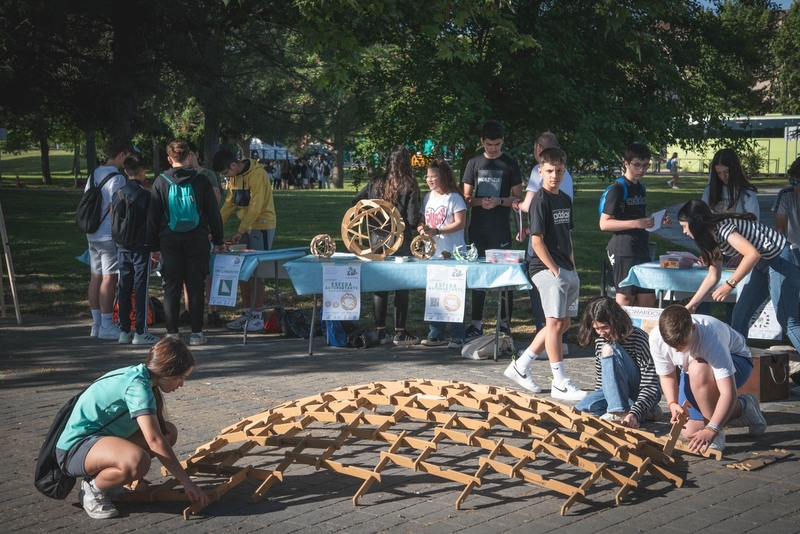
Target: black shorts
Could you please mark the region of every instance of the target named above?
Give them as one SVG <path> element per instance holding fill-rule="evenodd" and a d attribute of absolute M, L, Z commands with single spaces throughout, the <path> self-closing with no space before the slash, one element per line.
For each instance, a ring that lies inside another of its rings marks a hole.
<path fill-rule="evenodd" d="M 629 296 L 640 294 L 650 294 L 655 293 L 654 289 L 643 288 L 636 286 L 628 286 L 620 287 L 619 283 L 623 281 L 628 275 L 631 269 L 637 265 L 649 262 L 650 258 L 646 256 L 627 256 L 613 255 L 607 251 L 608 258 L 612 266 L 612 272 L 615 288 L 617 293 Z"/>
<path fill-rule="evenodd" d="M 512 240 L 510 227 L 494 227 L 490 228 L 476 227 L 472 225 L 469 228 L 469 243 L 475 245 L 478 251 L 479 257 L 484 257 L 487 249 L 512 249 Z"/>

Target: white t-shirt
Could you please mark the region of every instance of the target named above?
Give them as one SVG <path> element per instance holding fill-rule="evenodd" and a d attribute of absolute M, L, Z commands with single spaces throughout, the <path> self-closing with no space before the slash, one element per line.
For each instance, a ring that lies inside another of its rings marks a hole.
<path fill-rule="evenodd" d="M 543 180 L 539 172 L 539 167 L 538 163 L 532 170 L 526 187 L 526 191 L 531 191 L 535 193 L 542 187 Z M 566 171 L 559 189 L 565 193 L 574 201 L 574 187 L 573 180 L 568 170 Z"/>
<path fill-rule="evenodd" d="M 650 351 L 658 375 L 670 375 L 675 371 L 675 367 L 679 366 L 685 371 L 692 360 L 701 359 L 706 360 L 713 370 L 715 379 L 718 380 L 735 375 L 731 354 L 750 357 L 750 351 L 743 336 L 724 323 L 713 317 L 702 315 L 692 315 L 692 319 L 696 328 L 692 335 L 692 340 L 686 352 L 680 352 L 669 346 L 664 342 L 658 327 L 652 329 L 649 335 Z"/>
<path fill-rule="evenodd" d="M 426 194 L 422 202 L 422 212 L 425 224 L 433 228 L 439 228 L 454 223 L 454 214 L 467 210 L 466 203 L 459 193 L 452 192 L 441 195 L 432 191 Z M 434 258 L 440 258 L 443 251 L 452 252 L 455 246 L 465 245 L 464 234 L 464 229 L 433 236 L 436 247 Z"/>
<path fill-rule="evenodd" d="M 725 209 L 729 202 L 728 192 L 727 187 L 723 186 L 721 190 L 721 199 L 716 206 L 710 206 L 711 210 L 716 213 L 732 212 L 735 213 L 752 213 L 756 215 L 756 220 L 760 222 L 760 208 L 756 193 L 751 190 L 746 190 L 742 192 L 738 203 L 729 210 Z M 709 203 L 710 191 L 710 185 L 707 185 L 705 188 L 701 198 L 704 202 Z"/>
<path fill-rule="evenodd" d="M 107 181 L 102 190 L 102 212 L 104 216 L 96 233 L 91 234 L 87 234 L 87 240 L 91 242 L 112 241 L 111 230 L 111 226 L 112 218 L 109 212 L 109 207 L 113 198 L 117 191 L 124 186 L 127 180 L 124 174 L 120 174 Z M 111 166 L 100 166 L 94 171 L 93 175 L 95 185 L 97 185 L 110 174 L 119 172 L 118 168 Z M 85 191 L 89 188 L 90 184 L 87 179 Z"/>

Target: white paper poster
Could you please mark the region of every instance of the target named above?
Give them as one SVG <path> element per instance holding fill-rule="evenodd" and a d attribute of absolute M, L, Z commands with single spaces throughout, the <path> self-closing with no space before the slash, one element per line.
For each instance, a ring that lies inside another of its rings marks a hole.
<path fill-rule="evenodd" d="M 782 339 L 783 333 L 781 325 L 778 323 L 776 314 L 771 299 L 759 314 L 758 310 L 751 320 L 754 321 L 748 332 L 748 339 L 766 339 L 771 340 L 778 339 Z"/>
<path fill-rule="evenodd" d="M 215 257 L 209 303 L 211 305 L 215 305 L 231 307 L 235 307 L 236 303 L 239 274 L 243 263 L 243 259 L 240 255 L 217 254 Z"/>
<path fill-rule="evenodd" d="M 322 320 L 358 320 L 360 316 L 361 301 L 360 294 L 360 282 L 361 264 L 340 265 L 332 264 L 323 264 L 322 268 L 323 284 L 323 293 Z"/>
<path fill-rule="evenodd" d="M 462 264 L 443 266 L 431 265 L 427 267 L 426 301 L 424 317 L 424 321 L 447 322 L 463 322 L 465 306 L 465 298 L 467 266 Z"/>

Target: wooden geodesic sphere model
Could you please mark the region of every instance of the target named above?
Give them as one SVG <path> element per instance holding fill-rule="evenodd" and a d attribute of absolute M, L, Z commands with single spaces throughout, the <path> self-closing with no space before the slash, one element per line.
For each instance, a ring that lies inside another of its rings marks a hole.
<path fill-rule="evenodd" d="M 341 226 L 342 238 L 346 248 L 351 252 L 364 259 L 371 260 L 381 260 L 397 251 L 403 242 L 404 236 L 405 224 L 398 210 L 390 203 L 386 201 L 369 199 L 360 201 L 346 212 L 343 218 Z"/>
<path fill-rule="evenodd" d="M 323 259 L 328 259 L 335 253 L 336 249 L 335 242 L 331 236 L 327 234 L 320 234 L 313 238 L 310 243 L 310 251 L 315 257 Z"/>

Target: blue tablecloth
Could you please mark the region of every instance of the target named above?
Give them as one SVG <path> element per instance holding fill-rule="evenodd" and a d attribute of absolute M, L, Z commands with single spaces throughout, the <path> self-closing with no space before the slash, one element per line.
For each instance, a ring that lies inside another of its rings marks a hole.
<path fill-rule="evenodd" d="M 427 265 L 467 265 L 467 287 L 477 289 L 513 287 L 520 289 L 529 289 L 531 284 L 521 264 L 505 264 L 481 262 L 461 262 L 454 260 L 418 260 L 412 259 L 406 263 L 396 263 L 391 259 L 383 261 L 363 261 L 353 254 L 338 253 L 328 259 L 319 259 L 311 255 L 284 264 L 298 295 L 323 294 L 322 265 L 326 263 L 348 264 L 352 262 L 361 264 L 361 292 L 368 292 L 411 289 L 426 289 Z"/>
<path fill-rule="evenodd" d="M 649 289 L 688 292 L 695 293 L 708 273 L 707 268 L 694 267 L 690 269 L 668 269 L 660 267 L 660 262 L 655 261 L 642 264 L 635 266 L 631 269 L 627 278 L 621 282 L 619 286 L 636 286 Z M 720 283 L 724 283 L 733 273 L 733 269 L 723 269 L 721 276 Z"/>
<path fill-rule="evenodd" d="M 286 262 L 304 257 L 308 251 L 308 247 L 294 247 L 296 248 L 279 249 L 264 251 L 232 252 L 223 254 L 235 254 L 241 256 L 244 260 L 239 275 L 239 280 L 245 281 L 250 279 L 260 263 L 271 262 Z M 211 254 L 210 267 L 213 273 L 213 267 L 216 254 Z"/>

